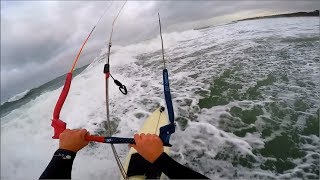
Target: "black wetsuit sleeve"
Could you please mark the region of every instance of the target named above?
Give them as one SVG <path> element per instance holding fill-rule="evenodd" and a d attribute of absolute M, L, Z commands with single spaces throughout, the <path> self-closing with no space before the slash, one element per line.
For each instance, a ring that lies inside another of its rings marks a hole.
<path fill-rule="evenodd" d="M 180 164 L 174 160 L 165 153 L 162 153 L 160 156 L 153 164 L 171 179 L 209 179 L 209 178 L 184 166 Z"/>
<path fill-rule="evenodd" d="M 72 151 L 62 149 L 58 149 L 54 154 L 50 162 L 45 170 L 42 174 L 39 179 L 71 179 L 71 174 L 72 166 L 76 153 Z"/>

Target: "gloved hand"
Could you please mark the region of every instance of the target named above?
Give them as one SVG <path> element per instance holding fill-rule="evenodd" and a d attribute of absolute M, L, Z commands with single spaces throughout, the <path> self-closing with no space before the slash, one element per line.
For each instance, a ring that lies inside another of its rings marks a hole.
<path fill-rule="evenodd" d="M 145 135 L 143 132 L 141 135 L 137 134 L 134 135 L 134 139 L 136 144 L 130 144 L 130 147 L 132 147 L 137 150 L 138 153 L 145 159 L 151 163 L 153 163 L 164 151 L 163 143 L 159 137 L 160 136 L 158 136 L 154 134 L 153 135 L 149 134 Z"/>
<path fill-rule="evenodd" d="M 79 151 L 80 150 L 87 145 L 88 145 L 89 141 L 86 141 L 85 138 L 86 134 L 89 135 L 89 132 L 85 129 L 79 129 L 75 130 L 65 129 L 59 136 L 59 149 L 63 149 L 68 150 L 75 152 Z"/>

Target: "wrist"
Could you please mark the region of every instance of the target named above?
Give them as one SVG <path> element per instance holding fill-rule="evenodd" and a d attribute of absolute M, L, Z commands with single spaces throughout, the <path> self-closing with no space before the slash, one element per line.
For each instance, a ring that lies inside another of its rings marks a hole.
<path fill-rule="evenodd" d="M 164 152 L 163 152 L 151 163 L 156 164 L 157 164 L 167 158 L 168 155 Z"/>
<path fill-rule="evenodd" d="M 75 158 L 76 154 L 76 152 L 64 149 L 59 148 L 59 149 L 55 151 L 54 156 L 55 157 L 59 157 L 63 159 L 68 159 L 66 160 L 70 159 L 73 160 Z"/>
<path fill-rule="evenodd" d="M 76 153 L 79 151 L 74 148 L 62 146 L 59 146 L 59 150 L 60 149 L 73 152 Z"/>
<path fill-rule="evenodd" d="M 60 148 L 56 150 L 58 151 L 55 152 L 64 152 L 70 154 L 75 155 L 77 152 L 67 149 L 58 147 Z"/>

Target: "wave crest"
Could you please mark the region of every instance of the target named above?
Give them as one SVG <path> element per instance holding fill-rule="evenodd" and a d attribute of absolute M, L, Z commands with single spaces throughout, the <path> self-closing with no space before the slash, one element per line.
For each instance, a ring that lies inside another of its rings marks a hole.
<path fill-rule="evenodd" d="M 23 92 L 15 95 L 7 100 L 7 102 L 12 102 L 17 101 L 21 99 L 27 95 L 30 91 L 29 89 L 27 90 L 26 90 Z"/>

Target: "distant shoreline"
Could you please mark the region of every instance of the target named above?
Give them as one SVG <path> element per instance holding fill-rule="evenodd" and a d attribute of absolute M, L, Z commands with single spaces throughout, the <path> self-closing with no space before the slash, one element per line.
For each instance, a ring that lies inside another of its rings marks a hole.
<path fill-rule="evenodd" d="M 248 18 L 237 20 L 232 22 L 246 21 L 249 20 L 263 19 L 272 18 L 292 17 L 314 17 L 318 16 L 319 18 L 319 10 L 314 10 L 316 11 L 308 12 L 299 12 L 283 14 L 271 15 L 267 16 L 263 16 Z"/>
<path fill-rule="evenodd" d="M 264 16 L 260 16 L 256 17 L 248 18 L 237 20 L 235 20 L 229 23 L 226 24 L 230 24 L 235 23 L 242 21 L 254 20 L 261 19 L 275 18 L 292 17 L 319 17 L 319 10 L 314 10 L 316 11 L 306 12 L 296 12 L 292 13 L 280 14 Z M 192 29 L 195 30 L 199 30 L 208 28 L 213 27 L 215 27 L 212 25 L 208 25 L 210 26 L 205 26 L 194 28 Z"/>

